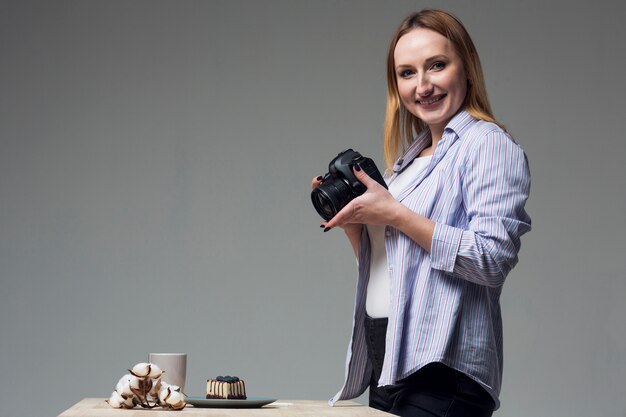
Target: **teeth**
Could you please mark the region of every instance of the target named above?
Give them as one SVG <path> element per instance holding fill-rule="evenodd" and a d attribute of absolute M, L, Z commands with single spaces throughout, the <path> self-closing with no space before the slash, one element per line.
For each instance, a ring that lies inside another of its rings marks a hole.
<path fill-rule="evenodd" d="M 442 96 L 426 101 L 417 101 L 421 104 L 425 104 L 428 105 L 436 102 L 443 98 L 443 96 Z"/>

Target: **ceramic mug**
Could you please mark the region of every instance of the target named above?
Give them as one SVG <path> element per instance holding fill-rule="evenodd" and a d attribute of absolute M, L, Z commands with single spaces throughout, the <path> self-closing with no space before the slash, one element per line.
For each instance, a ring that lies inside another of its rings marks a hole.
<path fill-rule="evenodd" d="M 169 384 L 179 386 L 183 392 L 184 390 L 186 377 L 187 357 L 187 353 L 149 353 L 149 362 L 158 365 L 164 372 L 161 379 Z"/>

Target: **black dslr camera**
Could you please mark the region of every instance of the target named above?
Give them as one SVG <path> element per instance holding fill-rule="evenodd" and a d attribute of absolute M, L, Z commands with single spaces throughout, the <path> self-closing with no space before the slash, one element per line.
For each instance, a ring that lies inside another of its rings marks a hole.
<path fill-rule="evenodd" d="M 347 148 L 330 162 L 329 167 L 329 172 L 324 176 L 321 184 L 311 192 L 311 196 L 312 202 L 315 208 L 322 218 L 327 221 L 331 219 L 344 207 L 355 198 L 361 195 L 366 191 L 366 187 L 357 179 L 353 172 L 353 166 L 357 164 L 372 178 L 386 188 L 388 187 L 372 159 L 364 157 L 359 153 Z"/>

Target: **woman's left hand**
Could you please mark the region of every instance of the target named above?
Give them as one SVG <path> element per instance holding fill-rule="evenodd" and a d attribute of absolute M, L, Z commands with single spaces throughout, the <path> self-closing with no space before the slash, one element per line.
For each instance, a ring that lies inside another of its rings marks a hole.
<path fill-rule="evenodd" d="M 388 225 L 393 223 L 393 217 L 400 203 L 390 194 L 388 190 L 369 176 L 359 167 L 355 165 L 353 171 L 358 180 L 368 188 L 365 193 L 351 201 L 330 220 L 324 224 L 327 230 L 338 226 L 343 227 L 348 224 L 359 224 Z"/>

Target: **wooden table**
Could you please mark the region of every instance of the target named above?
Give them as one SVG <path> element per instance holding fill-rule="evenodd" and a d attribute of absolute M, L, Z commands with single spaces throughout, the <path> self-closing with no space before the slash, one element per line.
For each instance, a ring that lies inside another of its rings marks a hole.
<path fill-rule="evenodd" d="M 145 409 L 138 407 L 128 410 L 111 408 L 106 402 L 104 398 L 85 398 L 58 416 L 59 417 L 175 417 L 198 416 L 231 417 L 359 417 L 363 416 L 374 417 L 392 416 L 390 414 L 350 401 L 342 401 L 331 407 L 324 401 L 296 400 L 280 400 L 275 403 L 267 405 L 261 408 L 241 409 L 196 408 L 188 404 L 182 411 L 169 411 L 161 408 Z"/>

